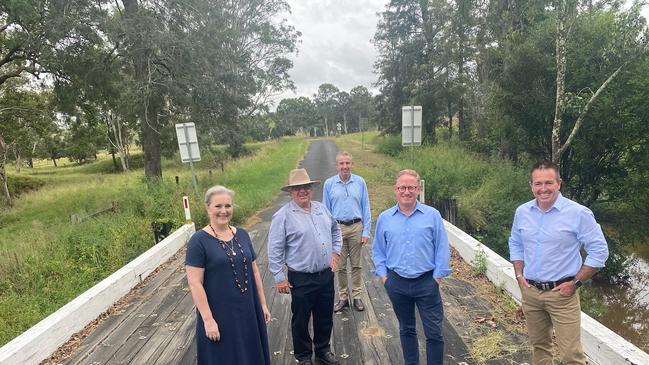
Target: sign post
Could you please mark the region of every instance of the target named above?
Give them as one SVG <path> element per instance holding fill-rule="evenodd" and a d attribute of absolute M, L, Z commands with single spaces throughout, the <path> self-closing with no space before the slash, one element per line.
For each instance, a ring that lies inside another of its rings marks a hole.
<path fill-rule="evenodd" d="M 359 117 L 359 127 L 361 134 L 362 150 L 364 150 L 364 127 L 367 123 L 368 119 L 367 117 Z"/>
<path fill-rule="evenodd" d="M 193 187 L 196 194 L 198 194 L 197 182 L 193 163 L 201 160 L 195 125 L 194 123 L 182 123 L 178 124 L 175 124 L 177 138 L 180 151 L 181 161 L 184 163 L 189 163 L 191 171 Z"/>
<path fill-rule="evenodd" d="M 412 163 L 414 168 L 414 146 L 421 146 L 422 128 L 422 106 L 402 106 L 402 146 L 410 146 L 411 148 Z"/>

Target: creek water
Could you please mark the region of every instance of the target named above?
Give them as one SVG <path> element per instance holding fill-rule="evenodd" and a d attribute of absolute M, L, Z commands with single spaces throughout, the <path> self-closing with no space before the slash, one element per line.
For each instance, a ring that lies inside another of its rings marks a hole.
<path fill-rule="evenodd" d="M 618 285 L 593 281 L 592 297 L 588 299 L 590 303 L 591 309 L 589 314 L 595 318 L 601 323 L 643 350 L 649 353 L 649 244 L 635 246 L 631 251 L 636 260 L 630 269 L 628 284 Z"/>

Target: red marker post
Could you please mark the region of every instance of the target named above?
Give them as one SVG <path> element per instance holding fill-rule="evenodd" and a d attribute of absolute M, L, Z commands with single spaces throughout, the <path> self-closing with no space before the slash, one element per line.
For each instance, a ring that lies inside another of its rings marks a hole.
<path fill-rule="evenodd" d="M 185 215 L 186 223 L 191 223 L 191 215 L 189 207 L 189 200 L 188 196 L 183 196 L 182 199 L 184 211 Z"/>

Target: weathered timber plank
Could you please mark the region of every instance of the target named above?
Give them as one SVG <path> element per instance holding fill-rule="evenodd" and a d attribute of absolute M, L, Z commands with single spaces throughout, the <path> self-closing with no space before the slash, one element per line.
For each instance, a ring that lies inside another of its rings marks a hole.
<path fill-rule="evenodd" d="M 148 300 L 160 286 L 171 279 L 176 272 L 177 261 L 181 258 L 176 258 L 169 262 L 150 280 L 144 285 L 136 289 L 124 308 L 117 312 L 112 313 L 91 333 L 83 340 L 72 356 L 64 360 L 62 364 L 67 365 L 86 364 L 86 359 L 92 352 L 96 351 L 96 346 L 101 346 L 110 336 L 115 331 L 126 321 L 132 319 L 133 313 L 143 310 L 143 307 L 153 305 L 154 302 Z"/>
<path fill-rule="evenodd" d="M 159 318 L 154 322 L 147 319 L 138 330 L 137 334 L 132 335 L 125 346 L 120 349 L 125 351 L 118 351 L 115 356 L 113 361 L 108 362 L 109 365 L 118 364 L 145 364 L 154 363 L 158 356 L 176 334 L 178 330 L 187 319 L 192 303 L 191 295 L 184 291 L 184 295 L 181 300 L 171 304 L 172 310 L 166 315 L 161 311 Z M 184 316 L 179 313 L 184 311 Z M 178 312 L 175 311 L 181 308 Z"/>
<path fill-rule="evenodd" d="M 139 350 L 139 345 L 142 345 L 145 338 L 140 339 L 143 326 L 147 326 L 158 321 L 163 321 L 171 309 L 186 292 L 183 291 L 181 286 L 185 277 L 178 272 L 173 275 L 148 298 L 142 298 L 144 304 L 135 311 L 130 314 L 128 319 L 121 323 L 119 327 L 104 341 L 102 346 L 98 346 L 96 351 L 90 354 L 87 360 L 91 363 L 95 361 L 105 363 L 110 360 L 119 360 L 129 357 L 128 353 L 136 349 Z"/>

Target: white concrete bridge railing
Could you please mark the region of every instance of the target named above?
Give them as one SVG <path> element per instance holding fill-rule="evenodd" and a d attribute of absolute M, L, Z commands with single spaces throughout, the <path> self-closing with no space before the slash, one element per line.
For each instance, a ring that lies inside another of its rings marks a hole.
<path fill-rule="evenodd" d="M 74 334 L 82 329 L 143 280 L 154 270 L 176 253 L 184 246 L 195 229 L 194 224 L 187 224 L 122 268 L 5 345 L 0 350 L 0 365 L 37 364 L 48 357 Z M 582 343 L 587 356 L 594 365 L 649 365 L 649 355 L 582 312 Z M 469 235 L 445 221 L 450 243 L 469 265 L 481 251 L 485 258 L 487 277 L 496 285 L 504 289 L 511 297 L 520 302 L 521 296 L 511 263 L 494 252 Z"/>
<path fill-rule="evenodd" d="M 589 316 L 582 312 L 581 316 L 582 326 L 581 332 L 582 336 L 582 345 L 590 362 L 597 365 L 649 365 L 649 355 Z M 467 263 L 472 264 L 477 255 L 482 252 L 486 260 L 486 276 L 496 285 L 502 288 L 519 303 L 521 302 L 521 293 L 516 280 L 512 264 L 472 237 L 458 228 L 445 221 L 446 228 L 451 246 L 455 248 Z"/>
<path fill-rule="evenodd" d="M 124 296 L 136 285 L 146 278 L 149 274 L 175 254 L 185 245 L 196 228 L 193 223 L 184 225 L 162 241 L 155 245 L 132 261 L 67 304 L 0 348 L 0 365 L 25 365 L 38 364 L 48 357 L 72 336 L 98 317 L 114 303 Z"/>

